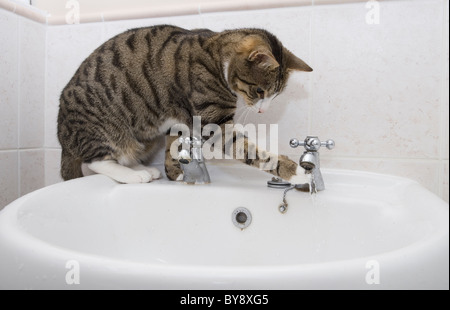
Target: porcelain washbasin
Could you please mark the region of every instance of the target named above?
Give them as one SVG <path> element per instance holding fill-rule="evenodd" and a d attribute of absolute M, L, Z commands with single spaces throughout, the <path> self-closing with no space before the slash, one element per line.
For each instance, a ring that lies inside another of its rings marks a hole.
<path fill-rule="evenodd" d="M 309 193 L 292 190 L 287 193 L 288 209 L 283 215 L 278 208 L 283 198 L 283 190 L 266 187 L 271 175 L 232 161 L 208 163 L 212 183 L 207 185 L 187 185 L 162 179 L 148 184 L 131 185 L 119 184 L 104 176 L 96 175 L 53 185 L 29 194 L 15 201 L 0 212 L 0 289 L 9 289 L 270 289 L 449 289 L 449 212 L 447 204 L 412 180 L 397 177 L 363 172 L 340 170 L 322 170 L 327 189 L 312 197 Z M 244 206 L 251 214 L 251 224 L 242 230 L 233 224 L 234 209 Z"/>

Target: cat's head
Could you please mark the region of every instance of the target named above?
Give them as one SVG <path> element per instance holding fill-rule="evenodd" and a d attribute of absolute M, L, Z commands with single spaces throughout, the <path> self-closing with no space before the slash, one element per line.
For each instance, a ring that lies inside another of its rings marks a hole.
<path fill-rule="evenodd" d="M 290 72 L 295 71 L 303 71 L 310 72 L 314 70 L 303 61 L 297 57 L 284 47 L 276 37 L 264 30 L 254 29 L 254 33 L 245 36 L 240 40 L 235 49 L 236 53 L 230 62 L 228 70 L 228 81 L 230 86 L 237 96 L 242 98 L 247 105 L 255 107 L 260 114 L 268 110 L 271 100 L 275 97 L 285 88 Z"/>

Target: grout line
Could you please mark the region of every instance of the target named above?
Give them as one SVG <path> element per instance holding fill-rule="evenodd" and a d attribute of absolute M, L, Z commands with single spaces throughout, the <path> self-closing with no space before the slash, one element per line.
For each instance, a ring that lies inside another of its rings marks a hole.
<path fill-rule="evenodd" d="M 17 96 L 17 152 L 17 189 L 19 197 L 21 196 L 21 169 L 20 152 L 21 140 L 20 136 L 21 132 L 20 120 L 21 112 L 20 105 L 21 99 L 21 58 L 22 54 L 21 41 L 21 33 L 22 27 L 21 18 L 23 17 L 17 17 L 17 37 L 18 35 L 17 44 L 18 60 L 17 67 L 18 74 L 17 75 L 18 79 L 17 88 L 18 93 Z"/>
<path fill-rule="evenodd" d="M 40 147 L 33 147 L 15 148 L 10 148 L 0 149 L 0 153 L 4 152 L 23 151 L 29 151 L 48 150 L 61 150 L 61 147 L 46 147 L 42 146 Z"/>
<path fill-rule="evenodd" d="M 61 148 L 55 148 L 57 147 L 52 148 L 38 147 L 30 147 L 28 148 L 24 148 L 6 149 L 0 149 L 0 153 L 16 152 L 27 151 L 38 151 L 55 150 L 61 150 Z"/>
<path fill-rule="evenodd" d="M 24 148 L 19 148 L 18 151 L 34 151 L 45 150 L 45 148 L 43 147 L 26 147 Z"/>
<path fill-rule="evenodd" d="M 46 158 L 47 154 L 45 146 L 46 146 L 46 140 L 47 114 L 47 83 L 48 79 L 47 75 L 48 71 L 48 63 L 47 59 L 48 51 L 48 25 L 45 25 L 44 28 L 45 33 L 44 40 L 44 54 L 45 52 L 44 61 L 44 94 L 43 98 L 44 98 L 43 106 L 44 110 L 43 119 L 43 136 L 42 138 L 44 154 L 44 184 L 46 184 L 47 175 L 47 171 Z M 104 24 L 102 24 L 102 25 L 104 29 Z"/>
<path fill-rule="evenodd" d="M 48 150 L 61 150 L 61 147 L 46 147 L 43 149 Z"/>
<path fill-rule="evenodd" d="M 200 20 L 200 28 L 206 28 L 205 26 L 205 22 L 201 6 L 202 6 L 200 2 L 198 5 L 198 17 Z"/>

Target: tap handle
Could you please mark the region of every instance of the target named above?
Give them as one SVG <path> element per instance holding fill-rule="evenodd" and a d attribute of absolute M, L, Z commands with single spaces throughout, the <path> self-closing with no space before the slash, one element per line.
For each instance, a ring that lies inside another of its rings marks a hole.
<path fill-rule="evenodd" d="M 181 144 L 185 143 L 183 144 L 191 145 L 194 147 L 201 147 L 202 145 L 202 139 L 199 139 L 195 137 L 179 137 L 178 142 Z"/>
<path fill-rule="evenodd" d="M 305 142 L 303 141 L 299 141 L 298 139 L 294 138 L 290 140 L 290 146 L 293 148 L 297 148 L 299 146 L 305 146 Z"/>
<path fill-rule="evenodd" d="M 334 148 L 335 147 L 335 143 L 334 141 L 330 139 L 326 141 L 322 142 L 318 139 L 318 137 L 313 136 L 309 136 L 303 141 L 299 141 L 298 139 L 294 138 L 290 140 L 290 145 L 292 148 L 296 148 L 299 146 L 303 146 L 309 151 L 318 151 L 318 150 L 321 146 L 325 146 L 326 148 L 330 150 Z"/>
<path fill-rule="evenodd" d="M 190 145 L 191 143 L 191 138 L 189 137 L 180 137 L 179 136 L 178 141 L 180 144 L 185 144 Z"/>
<path fill-rule="evenodd" d="M 319 145 L 324 146 L 328 149 L 331 150 L 335 147 L 335 143 L 334 140 L 330 139 L 328 140 L 320 143 L 322 144 Z"/>

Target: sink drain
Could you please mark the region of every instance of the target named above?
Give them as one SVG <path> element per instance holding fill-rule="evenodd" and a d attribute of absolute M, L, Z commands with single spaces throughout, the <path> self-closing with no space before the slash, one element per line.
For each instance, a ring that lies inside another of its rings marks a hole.
<path fill-rule="evenodd" d="M 232 221 L 235 226 L 241 229 L 241 230 L 246 228 L 251 224 L 252 218 L 251 214 L 249 210 L 243 207 L 238 207 L 240 208 L 235 209 L 232 214 Z"/>

